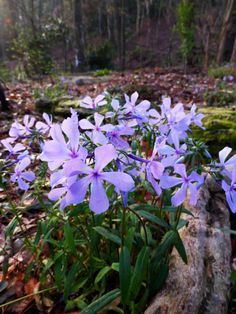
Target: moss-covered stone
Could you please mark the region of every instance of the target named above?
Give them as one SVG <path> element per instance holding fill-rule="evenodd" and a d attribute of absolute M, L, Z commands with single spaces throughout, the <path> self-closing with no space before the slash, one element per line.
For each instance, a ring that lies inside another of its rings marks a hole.
<path fill-rule="evenodd" d="M 81 118 L 85 118 L 90 115 L 91 115 L 91 110 L 84 108 L 80 107 L 80 104 L 81 100 L 77 99 L 71 99 L 69 100 L 62 100 L 58 102 L 54 109 L 54 114 L 57 115 L 64 117 L 66 117 L 70 116 L 70 108 L 71 108 L 75 109 L 78 113 L 80 117 L 81 120 Z"/>
<path fill-rule="evenodd" d="M 203 140 L 208 146 L 212 155 L 216 156 L 219 150 L 226 146 L 229 146 L 236 150 L 236 107 L 227 108 L 211 107 L 202 108 L 198 111 L 205 115 L 203 122 L 203 124 L 206 130 L 204 130 L 194 127 L 193 131 L 193 135 L 199 139 Z"/>

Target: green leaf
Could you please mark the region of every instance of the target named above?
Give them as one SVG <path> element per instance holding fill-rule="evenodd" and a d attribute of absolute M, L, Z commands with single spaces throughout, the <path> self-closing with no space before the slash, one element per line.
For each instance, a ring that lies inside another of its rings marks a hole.
<path fill-rule="evenodd" d="M 171 213 L 176 213 L 177 208 L 170 206 L 166 206 L 162 208 L 164 209 L 162 210 L 170 212 Z M 181 213 L 184 213 L 193 217 L 195 216 L 190 212 L 190 211 L 185 208 L 181 208 Z"/>
<path fill-rule="evenodd" d="M 154 281 L 152 276 L 150 279 L 150 297 L 154 296 L 159 290 L 161 290 L 164 285 L 166 280 L 168 276 L 169 271 L 169 267 L 168 264 L 162 263 L 161 263 L 158 268 L 156 273 L 155 274 L 155 279 Z"/>
<path fill-rule="evenodd" d="M 4 280 L 6 276 L 7 276 L 9 264 L 9 256 L 5 256 L 2 264 L 3 278 Z"/>
<path fill-rule="evenodd" d="M 101 280 L 102 280 L 105 275 L 111 270 L 111 267 L 110 266 L 106 266 L 100 270 L 95 279 L 95 284 L 96 284 Z"/>
<path fill-rule="evenodd" d="M 164 219 L 156 217 L 156 216 L 146 211 L 142 210 L 136 212 L 141 216 L 145 218 L 153 223 L 154 223 L 163 227 L 170 229 L 170 226 L 166 223 Z"/>
<path fill-rule="evenodd" d="M 5 230 L 5 239 L 7 239 L 10 235 L 10 238 L 13 234 L 16 227 L 18 223 L 18 221 L 16 217 L 14 217 L 7 226 Z"/>
<path fill-rule="evenodd" d="M 124 304 L 126 304 L 128 300 L 128 293 L 130 285 L 131 275 L 131 268 L 130 253 L 127 247 L 125 246 L 123 246 L 121 250 L 119 262 L 119 270 L 120 286 L 122 302 Z"/>
<path fill-rule="evenodd" d="M 67 300 L 70 294 L 73 290 L 74 286 L 76 282 L 75 279 L 78 272 L 81 266 L 80 262 L 74 263 L 70 270 L 68 274 L 65 279 L 64 288 L 64 296 L 65 300 Z"/>
<path fill-rule="evenodd" d="M 127 246 L 130 251 L 131 251 L 134 241 L 135 231 L 135 227 L 131 227 L 127 230 L 127 234 L 125 238 L 125 246 Z"/>
<path fill-rule="evenodd" d="M 113 264 L 112 262 L 111 268 L 116 271 L 119 272 L 119 263 L 114 262 Z"/>
<path fill-rule="evenodd" d="M 96 314 L 97 312 L 98 311 L 102 309 L 107 305 L 109 304 L 114 300 L 120 295 L 120 289 L 117 288 L 107 293 L 98 299 L 93 302 L 88 306 L 81 311 L 81 314 Z"/>
<path fill-rule="evenodd" d="M 70 226 L 69 222 L 66 222 L 64 226 L 64 239 L 65 247 L 69 249 L 70 251 L 75 252 L 76 252 L 76 250 L 74 238 L 72 227 Z"/>
<path fill-rule="evenodd" d="M 138 303 L 136 304 L 135 305 L 135 313 L 143 313 L 146 307 L 149 295 L 149 289 L 146 288 L 143 295 L 141 297 Z"/>
<path fill-rule="evenodd" d="M 146 211 L 159 211 L 160 209 L 159 207 L 147 204 L 141 204 L 136 206 L 132 209 L 135 211 L 145 210 Z"/>
<path fill-rule="evenodd" d="M 236 230 L 233 230 L 228 227 L 222 227 L 224 228 L 220 228 L 218 229 L 224 232 L 224 233 L 229 234 L 236 235 Z"/>
<path fill-rule="evenodd" d="M 120 237 L 111 232 L 103 227 L 97 226 L 98 227 L 93 227 L 94 230 L 101 235 L 107 239 L 119 245 L 121 245 L 121 241 Z"/>
<path fill-rule="evenodd" d="M 186 251 L 181 238 L 178 233 L 179 232 L 176 232 L 175 245 L 176 248 L 179 254 L 184 262 L 185 263 L 187 264 L 188 261 Z"/>
<path fill-rule="evenodd" d="M 139 253 L 137 257 L 137 258 L 135 266 L 132 277 L 129 291 L 130 299 L 133 300 L 136 298 L 140 290 L 142 283 L 146 276 L 149 259 L 149 251 L 150 253 L 149 247 L 143 247 Z"/>
<path fill-rule="evenodd" d="M 159 262 L 162 257 L 164 257 L 175 244 L 176 238 L 176 232 L 173 230 L 171 230 L 166 233 L 161 241 L 161 242 L 157 248 L 156 254 L 155 255 L 155 259 L 157 263 Z"/>

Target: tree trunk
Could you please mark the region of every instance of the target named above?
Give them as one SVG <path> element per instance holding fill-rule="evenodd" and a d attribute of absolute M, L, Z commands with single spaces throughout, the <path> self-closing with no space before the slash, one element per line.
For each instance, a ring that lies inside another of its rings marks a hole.
<path fill-rule="evenodd" d="M 231 63 L 236 63 L 236 38 L 235 36 L 233 48 L 230 60 Z"/>
<path fill-rule="evenodd" d="M 7 101 L 5 96 L 4 89 L 1 85 L 0 83 L 0 101 L 2 109 L 2 111 L 6 111 L 9 110 L 9 105 L 8 101 Z"/>
<path fill-rule="evenodd" d="M 120 6 L 121 11 L 120 18 L 121 18 L 120 27 L 120 38 L 121 56 L 121 60 L 120 58 L 121 64 L 120 63 L 122 71 L 123 70 L 125 69 L 126 61 L 126 50 L 125 33 L 125 0 L 121 0 L 121 8 Z"/>
<path fill-rule="evenodd" d="M 84 33 L 83 26 L 83 21 L 82 4 L 82 0 L 75 0 L 74 5 L 74 10 L 75 30 L 75 38 L 76 50 L 76 54 L 75 59 L 76 57 L 75 65 L 77 69 L 81 69 L 82 71 L 85 67 L 84 50 L 84 40 L 83 31 Z"/>
<path fill-rule="evenodd" d="M 230 267 L 231 249 L 230 235 L 225 231 L 230 227 L 229 216 L 229 211 L 226 205 L 224 195 L 222 191 L 211 178 L 207 178 L 205 186 L 201 188 L 198 201 L 195 207 L 185 204 L 184 207 L 189 209 L 194 217 L 183 215 L 182 219 L 188 219 L 189 225 L 180 232 L 188 257 L 188 265 L 184 264 L 176 250 L 173 250 L 171 260 L 169 274 L 165 287 L 154 299 L 152 303 L 145 312 L 145 314 L 227 314 L 227 295 L 229 291 L 230 283 L 230 275 L 231 271 Z"/>
<path fill-rule="evenodd" d="M 220 34 L 219 39 L 219 46 L 216 60 L 217 64 L 220 64 L 222 62 L 223 58 L 224 51 L 225 49 L 226 39 L 229 29 L 230 18 L 231 16 L 235 0 L 227 0 L 223 17 L 223 20 Z"/>

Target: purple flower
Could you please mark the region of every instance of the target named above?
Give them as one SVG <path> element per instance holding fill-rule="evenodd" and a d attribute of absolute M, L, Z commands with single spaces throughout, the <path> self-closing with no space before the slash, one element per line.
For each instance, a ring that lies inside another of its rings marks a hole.
<path fill-rule="evenodd" d="M 139 94 L 136 92 L 132 94 L 130 98 L 129 97 L 129 96 L 125 94 L 125 98 L 126 102 L 123 108 L 124 108 L 123 113 L 124 115 L 131 114 L 131 116 L 137 119 L 142 120 L 144 119 L 145 121 L 147 118 L 147 111 L 150 107 L 150 102 L 146 100 L 142 101 L 137 105 L 136 104 Z M 138 123 L 141 121 L 137 121 Z"/>
<path fill-rule="evenodd" d="M 58 172 L 57 175 L 59 177 L 57 182 L 55 182 L 55 185 L 61 184 L 63 186 L 59 187 L 53 187 L 53 189 L 49 192 L 48 197 L 51 201 L 56 201 L 60 199 L 60 209 L 63 210 L 69 203 L 70 205 L 71 196 L 70 187 L 76 180 L 76 176 L 71 177 L 67 178 L 62 176 L 62 174 Z"/>
<path fill-rule="evenodd" d="M 203 129 L 205 129 L 202 125 L 202 120 L 204 117 L 205 116 L 201 113 L 197 113 L 196 110 L 197 108 L 195 104 L 193 104 L 191 108 L 191 110 L 189 116 L 190 120 L 189 124 L 192 123 L 193 123 Z"/>
<path fill-rule="evenodd" d="M 230 185 L 228 184 L 223 180 L 222 183 L 222 187 L 225 192 L 226 196 L 226 199 L 232 212 L 235 213 L 236 213 L 236 166 L 235 164 L 231 175 L 231 181 Z"/>
<path fill-rule="evenodd" d="M 89 202 L 89 206 L 91 210 L 97 214 L 99 214 L 105 211 L 109 208 L 109 201 L 107 197 L 106 192 L 103 185 L 103 182 L 106 181 L 114 185 L 121 191 L 126 192 L 130 191 L 133 188 L 134 184 L 132 177 L 125 173 L 112 171 L 110 172 L 104 172 L 103 170 L 112 160 L 117 158 L 117 154 L 115 148 L 111 144 L 107 144 L 96 148 L 95 151 L 95 162 L 94 169 L 86 165 L 79 171 L 87 176 L 80 179 L 75 183 L 71 185 L 70 190 L 70 203 L 75 203 L 75 204 L 83 202 L 87 192 L 89 185 L 91 185 L 91 193 Z"/>
<path fill-rule="evenodd" d="M 219 157 L 220 163 L 215 163 L 215 166 L 220 167 L 223 171 L 224 173 L 224 170 L 228 170 L 233 167 L 236 163 L 236 154 L 234 155 L 226 161 L 227 158 L 230 153 L 231 153 L 232 149 L 233 148 L 227 147 L 226 147 L 219 152 Z"/>
<path fill-rule="evenodd" d="M 171 199 L 173 206 L 177 206 L 181 205 L 184 201 L 186 197 L 188 188 L 190 191 L 190 204 L 192 205 L 196 205 L 198 194 L 198 188 L 202 185 L 204 181 L 204 177 L 201 176 L 194 171 L 188 176 L 187 175 L 186 170 L 186 166 L 183 164 L 176 164 L 174 168 L 176 173 L 180 175 L 180 177 L 176 177 L 164 175 L 161 177 L 160 184 L 162 188 L 167 189 L 171 188 L 178 185 L 182 185 L 181 186 L 175 194 L 173 195 Z"/>
<path fill-rule="evenodd" d="M 36 129 L 40 132 L 44 134 L 48 132 L 49 132 L 50 128 L 51 130 L 52 124 L 52 118 L 51 114 L 50 117 L 47 113 L 43 113 L 43 117 L 46 123 L 39 121 L 36 123 Z"/>
<path fill-rule="evenodd" d="M 96 112 L 94 115 L 95 126 L 92 123 L 85 119 L 80 120 L 79 122 L 79 126 L 84 130 L 92 130 L 91 139 L 92 140 L 94 144 L 106 144 L 108 141 L 104 134 L 102 133 L 103 131 L 107 132 L 113 129 L 113 125 L 109 124 L 108 124 L 101 126 L 102 123 L 105 117 Z"/>
<path fill-rule="evenodd" d="M 159 131 L 164 135 L 168 136 L 168 139 L 169 143 L 172 143 L 172 138 L 177 136 L 181 139 L 183 139 L 187 137 L 186 131 L 189 129 L 188 124 L 189 124 L 184 111 L 183 104 L 179 103 L 175 105 L 174 109 L 170 109 L 170 100 L 168 97 L 161 107 L 162 115 L 164 117 L 166 121 L 163 125 L 159 126 Z"/>
<path fill-rule="evenodd" d="M 163 146 L 159 148 L 158 152 L 162 155 L 165 155 L 166 157 L 162 159 L 162 162 L 165 167 L 174 166 L 175 163 L 181 156 L 186 154 L 187 146 L 186 144 L 183 144 L 180 146 L 179 138 L 176 136 L 175 135 L 172 139 L 174 146 L 175 147 L 173 147 L 169 145 L 163 145 Z"/>
<path fill-rule="evenodd" d="M 25 148 L 23 144 L 19 143 L 18 143 L 14 146 L 11 145 L 12 139 L 10 138 L 6 138 L 8 139 L 1 140 L 1 142 L 5 148 L 9 151 L 10 155 L 13 155 L 19 153 L 21 151 L 25 150 Z"/>
<path fill-rule="evenodd" d="M 17 139 L 17 138 L 29 135 L 32 133 L 31 127 L 32 128 L 35 122 L 35 118 L 33 117 L 30 118 L 29 115 L 25 115 L 23 119 L 23 125 L 16 121 L 13 123 L 9 132 L 9 135 L 12 137 Z"/>
<path fill-rule="evenodd" d="M 25 133 L 25 127 L 17 121 L 15 121 L 12 125 L 10 129 L 9 134 L 12 138 L 18 139 L 18 138 L 23 136 Z"/>
<path fill-rule="evenodd" d="M 76 158 L 83 158 L 87 154 L 87 150 L 80 146 L 80 135 L 78 127 L 78 123 L 77 116 L 72 114 L 72 117 L 68 118 L 63 121 L 62 125 L 56 124 L 51 127 L 50 134 L 53 140 L 46 141 L 43 147 L 42 155 L 40 155 L 40 160 L 48 162 L 49 170 L 54 170 L 60 167 L 65 161 Z M 68 141 L 66 141 L 62 131 L 64 132 L 67 137 Z"/>
<path fill-rule="evenodd" d="M 125 127 L 118 125 L 116 126 L 114 126 L 113 129 L 108 132 L 107 131 L 107 136 L 110 142 L 117 148 L 123 149 L 127 149 L 129 148 L 129 144 L 125 140 L 121 138 L 122 135 L 131 136 L 134 134 L 134 129 L 133 129 L 129 127 Z"/>
<path fill-rule="evenodd" d="M 114 112 L 107 112 L 105 115 L 106 118 L 111 118 L 118 114 L 118 113 L 120 109 L 119 101 L 116 99 L 112 99 L 111 103 L 112 109 L 113 107 Z"/>
<path fill-rule="evenodd" d="M 35 178 L 35 176 L 33 172 L 31 171 L 24 171 L 30 164 L 31 163 L 30 158 L 26 157 L 25 158 L 19 161 L 16 165 L 15 169 L 15 173 L 11 175 L 11 181 L 15 183 L 16 182 L 17 182 L 20 189 L 24 190 L 28 190 L 29 188 L 29 184 L 24 181 L 27 181 L 32 182 Z"/>
<path fill-rule="evenodd" d="M 104 98 L 106 97 L 103 95 L 99 95 L 93 100 L 90 96 L 86 96 L 81 103 L 80 106 L 88 109 L 95 109 L 99 106 L 103 106 L 107 104 L 107 102 Z"/>
<path fill-rule="evenodd" d="M 162 137 L 161 138 L 157 138 L 155 142 L 153 151 L 151 157 L 149 161 L 146 165 L 146 173 L 147 179 L 152 185 L 157 195 L 160 195 L 161 193 L 161 189 L 159 185 L 156 180 L 159 180 L 163 174 L 165 166 L 164 168 L 164 166 L 161 162 L 153 160 L 158 152 L 159 149 L 162 145 L 163 141 L 165 142 L 165 138 L 164 141 Z"/>

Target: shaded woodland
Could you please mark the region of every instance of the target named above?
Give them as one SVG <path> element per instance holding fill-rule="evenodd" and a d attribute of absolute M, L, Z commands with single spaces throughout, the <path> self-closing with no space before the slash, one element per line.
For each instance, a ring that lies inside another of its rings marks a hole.
<path fill-rule="evenodd" d="M 2 64 L 18 71 L 24 71 L 28 77 L 34 74 L 47 74 L 58 69 L 73 72 L 107 68 L 116 69 L 137 68 L 156 65 L 161 67 L 166 66 L 193 65 L 207 68 L 212 64 L 219 64 L 223 62 L 236 62 L 236 0 L 208 0 L 204 1 L 188 0 L 118 0 L 98 0 L 0 0 L 0 60 Z"/>

